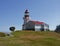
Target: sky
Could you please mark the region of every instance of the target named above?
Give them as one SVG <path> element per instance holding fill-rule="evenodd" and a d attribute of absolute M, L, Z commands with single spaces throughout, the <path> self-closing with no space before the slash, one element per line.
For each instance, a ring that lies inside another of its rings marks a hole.
<path fill-rule="evenodd" d="M 49 24 L 50 31 L 51 30 L 55 30 L 56 26 L 60 24 L 60 0 L 0 0 L 0 32 L 9 32 L 9 30 L 10 32 L 9 27 L 14 26 L 15 26 L 16 30 L 21 30 L 22 28 L 23 20 L 24 12 L 27 8 L 29 10 L 30 14 L 30 16 L 31 20 L 40 21 L 44 22 L 48 24 Z"/>

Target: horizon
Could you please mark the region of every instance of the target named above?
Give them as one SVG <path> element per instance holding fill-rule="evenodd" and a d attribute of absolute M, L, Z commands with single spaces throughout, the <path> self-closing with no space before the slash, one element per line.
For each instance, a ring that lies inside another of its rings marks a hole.
<path fill-rule="evenodd" d="M 23 19 L 25 10 L 28 9 L 29 11 L 30 16 L 31 20 L 39 21 L 47 23 L 49 26 L 50 31 L 51 30 L 55 30 L 57 25 L 59 25 L 60 23 L 60 0 L 37 0 L 39 1 L 35 0 L 0 0 L 0 32 L 10 32 L 9 29 L 9 27 L 14 26 L 15 26 L 16 30 L 22 30 Z"/>

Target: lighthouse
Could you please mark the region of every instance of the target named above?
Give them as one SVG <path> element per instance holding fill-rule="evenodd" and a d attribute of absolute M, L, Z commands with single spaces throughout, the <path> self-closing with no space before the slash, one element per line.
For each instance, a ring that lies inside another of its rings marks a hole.
<path fill-rule="evenodd" d="M 29 15 L 29 11 L 26 9 L 24 13 L 24 18 L 23 16 L 24 24 L 25 24 L 29 22 L 30 20 Z"/>
<path fill-rule="evenodd" d="M 30 20 L 29 11 L 26 9 L 24 13 L 23 21 L 24 21 L 23 25 L 22 26 L 22 30 L 27 30 L 40 31 L 47 31 L 49 29 L 49 25 L 43 22 L 39 21 Z"/>

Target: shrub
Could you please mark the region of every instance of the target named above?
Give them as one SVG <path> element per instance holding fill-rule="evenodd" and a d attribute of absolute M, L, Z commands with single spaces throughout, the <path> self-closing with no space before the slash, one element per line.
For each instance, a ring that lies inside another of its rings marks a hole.
<path fill-rule="evenodd" d="M 60 25 L 56 26 L 55 32 L 56 32 L 60 33 Z"/>
<path fill-rule="evenodd" d="M 9 29 L 10 31 L 14 31 L 15 29 L 15 27 L 10 27 Z"/>
<path fill-rule="evenodd" d="M 0 33 L 0 37 L 5 37 L 6 36 L 5 33 L 1 32 Z"/>

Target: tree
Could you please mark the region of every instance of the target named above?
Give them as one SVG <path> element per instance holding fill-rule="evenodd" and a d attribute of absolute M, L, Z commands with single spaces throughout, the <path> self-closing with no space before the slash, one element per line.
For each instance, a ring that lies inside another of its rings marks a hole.
<path fill-rule="evenodd" d="M 59 34 L 60 30 L 60 25 L 59 25 L 57 26 L 56 27 L 55 32 L 58 32 Z"/>
<path fill-rule="evenodd" d="M 9 30 L 14 32 L 15 31 L 15 27 L 10 27 Z"/>

